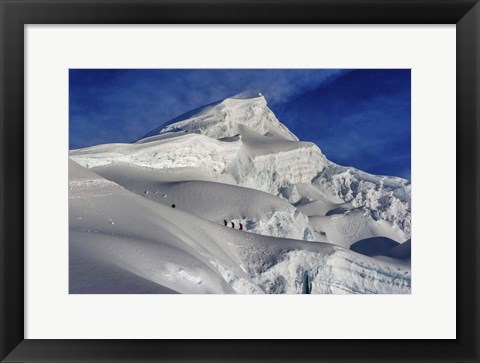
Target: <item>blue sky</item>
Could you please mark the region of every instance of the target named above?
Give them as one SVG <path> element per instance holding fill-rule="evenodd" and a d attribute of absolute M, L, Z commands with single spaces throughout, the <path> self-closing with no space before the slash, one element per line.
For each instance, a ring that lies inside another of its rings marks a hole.
<path fill-rule="evenodd" d="M 70 106 L 70 149 L 94 145 L 99 143 L 130 142 L 141 137 L 151 130 L 180 114 L 203 105 L 246 92 L 251 93 L 261 92 L 278 119 L 302 140 L 315 142 L 329 159 L 342 165 L 353 166 L 373 174 L 392 175 L 410 178 L 411 142 L 411 85 L 410 70 L 338 70 L 334 69 L 236 70 L 219 69 L 187 70 L 110 70 L 72 69 L 69 74 L 70 84 L 69 102 Z"/>

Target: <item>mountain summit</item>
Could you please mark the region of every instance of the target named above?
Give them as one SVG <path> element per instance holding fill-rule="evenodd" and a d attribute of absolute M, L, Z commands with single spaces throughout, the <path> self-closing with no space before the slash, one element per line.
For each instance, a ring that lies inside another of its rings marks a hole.
<path fill-rule="evenodd" d="M 278 121 L 272 111 L 268 108 L 266 99 L 262 95 L 252 98 L 229 98 L 196 109 L 183 114 L 165 123 L 151 131 L 140 140 L 140 142 L 151 141 L 155 136 L 173 132 L 195 133 L 202 134 L 217 139 L 233 137 L 240 134 L 239 125 L 245 125 L 265 136 L 271 136 L 281 138 L 288 140 L 298 141 L 297 137 L 289 131 L 287 127 Z"/>

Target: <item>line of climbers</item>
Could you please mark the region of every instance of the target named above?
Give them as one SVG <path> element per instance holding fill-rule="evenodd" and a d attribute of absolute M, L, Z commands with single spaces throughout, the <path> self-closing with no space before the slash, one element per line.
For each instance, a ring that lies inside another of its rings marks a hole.
<path fill-rule="evenodd" d="M 232 220 L 230 223 L 231 225 L 230 227 L 235 229 L 235 224 Z M 239 230 L 243 230 L 243 227 L 242 223 L 239 222 Z M 228 223 L 225 219 L 224 221 L 224 225 L 227 226 L 228 224 Z"/>
<path fill-rule="evenodd" d="M 239 224 L 239 230 L 243 230 L 243 225 L 240 221 Z M 234 228 L 235 230 L 235 224 L 232 220 L 230 223 L 231 223 L 231 228 Z M 228 224 L 226 220 L 224 220 L 224 225 L 227 226 Z M 176 207 L 175 204 L 172 204 L 171 207 L 174 208 Z"/>

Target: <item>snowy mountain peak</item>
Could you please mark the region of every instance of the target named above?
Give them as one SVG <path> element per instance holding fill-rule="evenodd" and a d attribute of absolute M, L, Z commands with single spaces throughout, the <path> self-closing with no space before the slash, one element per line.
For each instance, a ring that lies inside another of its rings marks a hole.
<path fill-rule="evenodd" d="M 106 144 L 70 151 L 69 180 L 70 201 L 69 205 L 71 266 L 70 293 L 84 292 L 86 276 L 98 286 L 88 292 L 109 291 L 119 285 L 117 292 L 129 293 L 130 286 L 155 292 L 212 293 L 300 293 L 305 291 L 305 276 L 310 282 L 310 293 L 410 293 L 411 185 L 402 178 L 377 176 L 330 162 L 315 143 L 298 140 L 274 115 L 263 96 L 254 97 L 236 96 L 188 112 L 162 125 L 134 144 Z"/>
<path fill-rule="evenodd" d="M 269 108 L 266 100 L 260 93 L 253 97 L 236 96 L 198 108 L 183 114 L 163 124 L 150 132 L 138 142 L 142 143 L 157 140 L 159 135 L 164 135 L 168 133 L 195 133 L 202 134 L 217 139 L 223 139 L 239 135 L 240 133 L 239 125 L 245 125 L 263 135 L 294 141 L 298 141 L 297 137 L 289 131 L 287 127 L 280 122 Z"/>

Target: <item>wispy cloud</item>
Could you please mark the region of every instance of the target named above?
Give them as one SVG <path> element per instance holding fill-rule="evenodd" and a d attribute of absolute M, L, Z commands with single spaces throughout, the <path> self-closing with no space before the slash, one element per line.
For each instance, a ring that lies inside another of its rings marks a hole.
<path fill-rule="evenodd" d="M 409 176 L 410 159 L 410 71 L 385 70 L 297 69 L 208 69 L 108 70 L 70 70 L 70 149 L 103 143 L 130 142 L 139 138 L 166 121 L 195 108 L 236 95 L 262 93 L 280 120 L 302 139 L 316 142 L 330 159 L 341 164 L 354 166 L 374 173 Z"/>
<path fill-rule="evenodd" d="M 331 81 L 346 71 L 340 70 L 201 70 L 70 70 L 70 142 L 72 147 L 87 146 L 99 141 L 99 134 L 105 137 L 104 142 L 132 141 L 166 121 L 191 109 L 244 92 L 261 92 L 271 104 L 279 104 Z"/>

